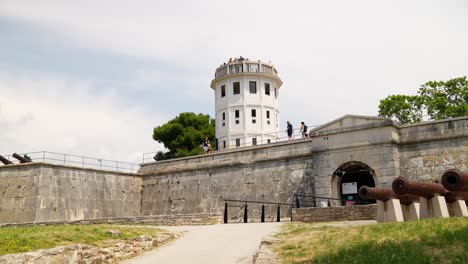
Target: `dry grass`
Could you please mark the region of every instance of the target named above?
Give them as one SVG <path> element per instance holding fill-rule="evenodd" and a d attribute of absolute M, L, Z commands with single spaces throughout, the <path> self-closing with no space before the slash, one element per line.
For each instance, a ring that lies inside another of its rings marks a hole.
<path fill-rule="evenodd" d="M 337 227 L 303 223 L 291 223 L 284 226 L 282 232 L 277 236 L 283 240 L 275 246 L 275 250 L 280 256 L 284 263 L 377 263 L 381 264 L 388 263 L 468 263 L 468 218 L 451 218 L 449 219 L 432 219 L 403 223 L 391 223 L 363 226 Z"/>
<path fill-rule="evenodd" d="M 128 240 L 140 235 L 157 236 L 162 230 L 157 228 L 133 227 L 126 227 L 111 225 L 62 225 L 58 226 L 41 226 L 19 227 L 6 227 L 0 228 L 0 255 L 24 252 L 33 251 L 39 249 L 52 248 L 58 246 L 78 243 L 82 243 L 95 246 L 105 246 L 120 240 Z M 121 232 L 120 236 L 115 237 L 107 233 L 106 230 L 118 230 Z"/>

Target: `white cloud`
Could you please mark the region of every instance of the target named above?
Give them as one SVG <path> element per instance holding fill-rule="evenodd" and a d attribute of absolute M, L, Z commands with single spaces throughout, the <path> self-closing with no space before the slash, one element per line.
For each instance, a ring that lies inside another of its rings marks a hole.
<path fill-rule="evenodd" d="M 303 120 L 310 125 L 324 123 L 345 114 L 377 115 L 378 101 L 390 94 L 399 93 L 414 94 L 420 85 L 430 80 L 444 80 L 468 74 L 467 1 L 405 1 L 401 0 L 389 1 L 243 1 L 146 1 L 31 1 L 3 0 L 0 6 L 0 15 L 54 33 L 54 41 L 63 45 L 90 49 L 94 51 L 142 58 L 162 64 L 171 65 L 171 69 L 135 68 L 135 79 L 125 87 L 171 89 L 176 84 L 185 87 L 181 96 L 211 98 L 214 107 L 214 96 L 209 86 L 215 68 L 229 57 L 240 56 L 274 62 L 284 83 L 280 95 L 281 120 L 291 120 L 295 125 Z M 102 120 L 110 119 L 108 131 L 124 130 L 123 134 L 146 135 L 148 127 L 159 123 L 147 117 L 139 120 L 134 128 L 121 128 L 118 118 L 111 115 L 112 111 L 123 112 L 117 104 L 87 93 L 75 96 L 100 105 L 90 109 L 68 97 L 69 104 L 60 104 L 44 94 L 36 95 L 48 102 L 43 114 L 52 114 L 54 109 L 62 111 L 71 107 L 84 111 L 87 115 L 72 114 L 77 121 L 87 125 L 80 128 L 91 129 Z M 128 138 L 103 133 L 98 136 L 113 136 L 112 141 L 126 142 L 124 146 L 115 146 L 98 149 L 98 153 L 106 153 L 108 149 L 131 152 L 136 148 L 148 149 L 147 145 L 131 146 Z M 32 115 L 21 118 L 17 115 L 7 123 L 10 127 L 20 123 L 42 125 L 37 119 L 37 111 L 28 110 Z M 69 87 L 65 80 L 42 80 L 41 89 L 51 86 Z M 69 146 L 92 145 L 74 137 L 61 139 L 63 144 Z M 10 81 L 21 87 L 37 84 L 29 79 L 23 84 L 15 75 Z M 124 112 L 125 122 L 139 113 Z M 85 83 L 72 83 L 81 90 L 90 85 Z M 56 131 L 56 124 L 47 122 L 50 131 Z M 78 134 L 71 131 L 58 127 L 58 131 Z M 88 114 L 96 117 L 94 122 L 87 120 Z M 15 108 L 22 108 L 18 100 Z"/>
<path fill-rule="evenodd" d="M 0 139 L 0 148 L 1 154 L 10 154 L 14 152 L 51 151 L 126 161 L 140 162 L 144 151 L 162 149 L 152 138 L 152 128 L 167 118 L 160 114 L 149 114 L 136 105 L 132 106 L 125 105 L 118 96 L 110 94 L 93 95 L 89 89 L 91 84 L 68 80 L 62 77 L 39 74 L 25 75 L 2 71 L 0 75 L 0 129 L 2 135 Z"/>

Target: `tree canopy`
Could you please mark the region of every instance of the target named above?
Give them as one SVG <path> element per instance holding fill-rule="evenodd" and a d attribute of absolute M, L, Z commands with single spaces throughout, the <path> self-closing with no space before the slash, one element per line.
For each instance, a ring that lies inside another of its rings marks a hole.
<path fill-rule="evenodd" d="M 432 81 L 420 86 L 417 95 L 391 95 L 380 101 L 379 110 L 379 116 L 394 118 L 403 123 L 408 123 L 421 122 L 423 119 L 423 113 L 426 111 L 431 120 L 436 120 L 454 117 L 464 116 L 468 115 L 468 80 L 465 75 L 464 77 L 456 78 L 446 81 Z"/>
<path fill-rule="evenodd" d="M 161 152 L 157 152 L 156 159 L 166 159 L 174 157 L 182 157 L 196 155 L 203 153 L 203 149 L 201 145 L 207 136 L 210 141 L 212 146 L 214 146 L 213 142 L 215 138 L 215 120 L 208 115 L 201 114 L 197 114 L 190 112 L 185 112 L 171 120 L 161 126 L 155 127 L 153 131 L 153 139 L 160 143 L 163 143 L 164 145 L 169 151 L 165 153 Z"/>

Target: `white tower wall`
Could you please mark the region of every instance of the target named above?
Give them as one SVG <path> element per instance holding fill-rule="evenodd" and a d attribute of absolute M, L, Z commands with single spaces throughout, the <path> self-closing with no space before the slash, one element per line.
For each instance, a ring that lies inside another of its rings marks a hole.
<path fill-rule="evenodd" d="M 215 90 L 216 136 L 219 150 L 265 143 L 274 142 L 278 139 L 279 135 L 278 131 L 280 127 L 279 112 L 278 104 L 279 92 L 282 82 L 278 76 L 276 70 L 273 65 L 261 62 L 257 62 L 246 60 L 235 60 L 219 67 L 216 71 L 215 78 L 211 84 L 211 88 Z M 222 91 L 224 86 L 224 95 Z"/>

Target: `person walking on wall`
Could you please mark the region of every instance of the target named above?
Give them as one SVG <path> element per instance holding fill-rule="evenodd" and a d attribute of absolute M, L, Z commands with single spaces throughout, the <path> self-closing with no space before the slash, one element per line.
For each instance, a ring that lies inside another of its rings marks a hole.
<path fill-rule="evenodd" d="M 308 129 L 307 124 L 306 126 L 304 122 L 301 122 L 300 132 L 302 135 L 302 139 L 304 139 L 308 138 L 307 129 Z"/>
<path fill-rule="evenodd" d="M 292 125 L 288 120 L 287 123 L 287 129 L 286 131 L 288 135 L 288 140 L 292 140 L 293 129 Z"/>

